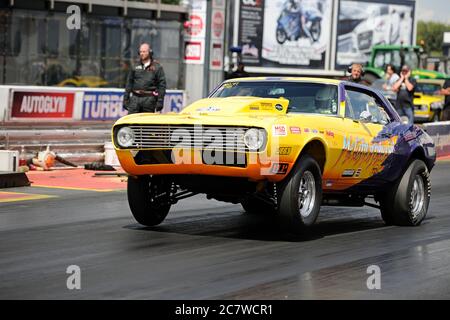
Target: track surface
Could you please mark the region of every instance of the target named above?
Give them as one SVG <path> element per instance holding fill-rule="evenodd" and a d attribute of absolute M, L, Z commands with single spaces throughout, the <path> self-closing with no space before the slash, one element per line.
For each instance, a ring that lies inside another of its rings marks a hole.
<path fill-rule="evenodd" d="M 145 228 L 135 222 L 129 211 L 125 191 L 102 192 L 35 187 L 8 189 L 3 191 L 53 196 L 20 201 L 0 203 L 0 299 L 392 299 L 421 299 L 450 298 L 450 161 L 438 162 L 432 173 L 432 199 L 427 218 L 420 227 L 388 227 L 383 224 L 378 210 L 371 208 L 345 208 L 323 207 L 312 238 L 304 239 L 287 238 L 274 227 L 274 223 L 270 218 L 244 214 L 241 206 L 207 200 L 202 195 L 185 200 L 174 206 L 166 221 L 158 227 Z M 70 265 L 78 265 L 81 269 L 81 290 L 68 290 L 66 268 Z M 372 264 L 381 268 L 381 290 L 368 290 L 366 283 L 369 275 L 366 270 Z"/>

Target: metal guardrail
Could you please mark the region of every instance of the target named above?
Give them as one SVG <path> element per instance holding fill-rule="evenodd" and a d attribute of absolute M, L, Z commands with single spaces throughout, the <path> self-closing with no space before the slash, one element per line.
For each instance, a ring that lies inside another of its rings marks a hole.
<path fill-rule="evenodd" d="M 9 150 L 18 150 L 20 153 L 23 147 L 26 159 L 33 157 L 38 151 L 44 151 L 48 145 L 51 150 L 67 160 L 79 165 L 96 161 L 103 161 L 104 157 L 104 148 L 105 142 L 111 141 L 111 131 L 108 129 L 11 129 L 2 129 L 0 132 L 0 149 Z"/>

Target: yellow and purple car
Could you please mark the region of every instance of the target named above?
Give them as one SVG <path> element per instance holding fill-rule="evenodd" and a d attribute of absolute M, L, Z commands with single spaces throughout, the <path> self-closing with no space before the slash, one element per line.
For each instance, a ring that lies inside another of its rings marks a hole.
<path fill-rule="evenodd" d="M 426 216 L 431 190 L 430 173 L 436 159 L 434 142 L 419 126 L 402 124 L 400 118 L 385 97 L 368 87 L 340 80 L 308 78 L 256 78 L 230 79 L 218 86 L 207 98 L 194 102 L 179 113 L 159 114 L 131 114 L 120 119 L 113 125 L 112 138 L 121 165 L 128 174 L 128 198 L 131 211 L 138 223 L 149 226 L 160 224 L 169 212 L 171 205 L 182 199 L 198 193 L 207 194 L 206 198 L 241 204 L 246 211 L 256 213 L 269 212 L 277 215 L 281 226 L 289 232 L 299 233 L 314 225 L 322 205 L 362 206 L 367 205 L 379 208 L 383 219 L 387 224 L 404 225 L 419 225 Z"/>

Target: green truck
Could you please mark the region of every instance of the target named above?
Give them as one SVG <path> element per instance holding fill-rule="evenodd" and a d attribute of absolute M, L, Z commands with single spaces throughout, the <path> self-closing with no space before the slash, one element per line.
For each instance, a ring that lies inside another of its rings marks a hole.
<path fill-rule="evenodd" d="M 448 76 L 444 73 L 423 69 L 421 61 L 422 48 L 419 46 L 386 45 L 375 45 L 372 49 L 369 61 L 365 68 L 365 74 L 364 76 L 365 80 L 371 83 L 377 79 L 382 78 L 385 73 L 384 71 L 387 64 L 393 64 L 396 68 L 397 72 L 399 71 L 402 65 L 406 64 L 410 66 L 412 70 L 412 76 L 416 78 L 425 79 L 444 79 Z"/>

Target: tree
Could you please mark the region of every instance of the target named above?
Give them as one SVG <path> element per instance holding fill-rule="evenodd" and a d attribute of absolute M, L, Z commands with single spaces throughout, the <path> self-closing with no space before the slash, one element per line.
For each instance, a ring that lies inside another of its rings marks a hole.
<path fill-rule="evenodd" d="M 435 54 L 442 55 L 443 32 L 450 32 L 450 25 L 442 23 L 429 21 L 418 21 L 417 28 L 417 44 L 420 45 L 422 40 L 425 44 L 425 51 L 429 54 Z"/>

